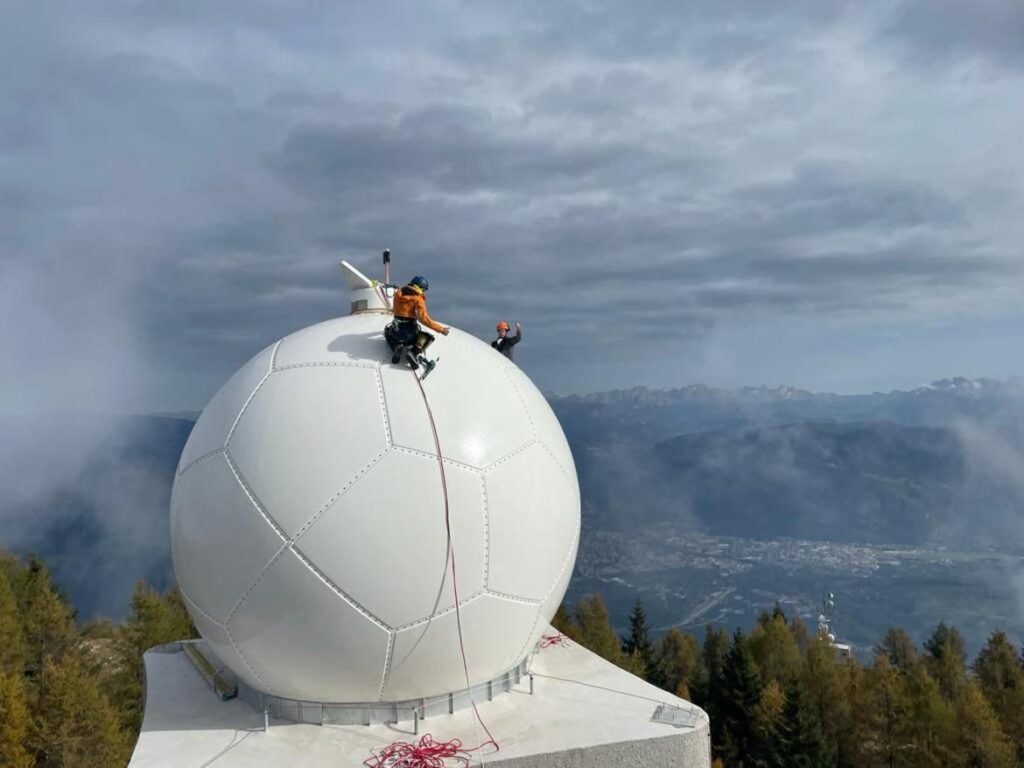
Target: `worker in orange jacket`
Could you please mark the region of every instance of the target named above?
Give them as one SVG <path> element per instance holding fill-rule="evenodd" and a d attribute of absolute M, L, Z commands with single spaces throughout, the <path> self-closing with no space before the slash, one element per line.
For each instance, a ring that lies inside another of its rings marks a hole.
<path fill-rule="evenodd" d="M 427 348 L 435 340 L 434 336 L 422 330 L 420 323 L 443 335 L 449 334 L 449 328 L 433 320 L 428 313 L 426 301 L 426 294 L 429 284 L 425 277 L 417 275 L 406 285 L 396 291 L 393 300 L 393 309 L 394 319 L 385 329 L 385 338 L 393 352 L 392 363 L 397 364 L 404 355 L 412 369 L 417 369 Z"/>

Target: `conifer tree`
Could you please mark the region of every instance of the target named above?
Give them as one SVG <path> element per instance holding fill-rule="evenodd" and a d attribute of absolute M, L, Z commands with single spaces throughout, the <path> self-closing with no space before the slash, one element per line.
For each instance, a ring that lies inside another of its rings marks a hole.
<path fill-rule="evenodd" d="M 655 644 L 653 654 L 652 682 L 665 690 L 687 699 L 691 699 L 694 689 L 699 690 L 704 682 L 705 671 L 701 662 L 700 651 L 695 638 L 672 627 Z"/>
<path fill-rule="evenodd" d="M 787 685 L 791 678 L 798 674 L 801 663 L 801 655 L 790 628 L 786 622 L 785 617 L 777 606 L 777 611 L 771 614 L 766 614 L 752 631 L 748 640 L 753 657 L 762 675 L 763 684 L 775 681 L 783 688 Z"/>
<path fill-rule="evenodd" d="M 849 703 L 845 694 L 847 669 L 838 665 L 834 647 L 826 637 L 819 634 L 811 640 L 805 655 L 800 674 L 802 686 L 807 695 L 807 703 L 811 716 L 815 717 L 824 735 L 826 746 L 830 753 L 838 755 L 841 735 L 848 729 L 850 722 Z"/>
<path fill-rule="evenodd" d="M 1010 642 L 1005 633 L 1000 631 L 992 634 L 986 645 L 979 654 L 973 666 L 980 689 L 990 704 L 1001 725 L 1003 731 L 1017 747 L 1019 762 L 1024 766 L 1024 671 L 1016 649 Z"/>
<path fill-rule="evenodd" d="M 907 672 L 918 663 L 919 659 L 915 644 L 908 634 L 902 629 L 895 627 L 889 627 L 883 639 L 874 649 L 876 654 L 885 655 L 892 666 L 902 672 Z"/>
<path fill-rule="evenodd" d="M 39 676 L 46 658 L 60 659 L 70 647 L 75 637 L 74 612 L 53 586 L 49 570 L 39 559 L 34 556 L 29 559 L 27 566 L 16 571 L 14 585 L 22 617 L 27 650 L 26 671 L 30 676 Z"/>
<path fill-rule="evenodd" d="M 649 629 L 642 603 L 638 597 L 630 616 L 630 631 L 622 643 L 622 650 L 627 657 L 636 657 L 635 665 L 638 665 L 641 671 L 637 674 L 645 679 L 651 680 L 653 671 L 653 649 L 649 634 Z"/>
<path fill-rule="evenodd" d="M 25 687 L 21 671 L 12 672 L 0 672 L 0 766 L 7 768 L 32 768 L 34 760 L 28 748 L 31 728 L 31 720 Z"/>
<path fill-rule="evenodd" d="M 619 666 L 623 666 L 626 660 L 622 652 L 619 638 L 610 622 L 606 606 L 598 595 L 587 595 L 580 599 L 575 608 L 575 617 L 579 632 L 578 642 L 598 655 Z"/>
<path fill-rule="evenodd" d="M 177 589 L 172 589 L 163 595 L 140 580 L 136 585 L 132 598 L 131 613 L 122 626 L 121 641 L 128 644 L 135 656 L 140 657 L 149 649 L 168 642 L 196 637 L 196 633 L 180 595 Z"/>
<path fill-rule="evenodd" d="M 578 634 L 578 629 L 565 602 L 561 602 L 556 612 L 551 623 L 554 628 L 565 636 L 575 640 Z"/>
<path fill-rule="evenodd" d="M 725 735 L 722 746 L 722 756 L 727 766 L 739 768 L 757 765 L 763 751 L 763 744 L 754 721 L 754 715 L 760 703 L 762 688 L 761 678 L 743 635 L 737 630 L 733 638 L 732 646 L 726 655 L 722 669 L 720 716 Z"/>
<path fill-rule="evenodd" d="M 102 678 L 102 690 L 119 704 L 119 710 L 125 727 L 135 732 L 141 725 L 143 705 L 143 654 L 151 648 L 173 641 L 194 638 L 198 635 L 188 615 L 179 591 L 175 588 L 161 594 L 140 580 L 136 585 L 132 598 L 131 613 L 117 632 L 115 646 L 120 656 L 120 662 L 113 671 Z"/>
<path fill-rule="evenodd" d="M 889 661 L 886 655 L 878 654 L 865 676 L 866 692 L 862 714 L 863 730 L 857 746 L 859 751 L 852 764 L 857 765 L 887 767 L 891 768 L 902 764 L 905 757 L 913 747 L 909 734 L 909 709 L 899 672 Z"/>
<path fill-rule="evenodd" d="M 0 572 L 0 674 L 6 672 L 22 675 L 27 659 L 27 646 L 25 640 L 22 620 L 16 596 L 12 587 L 10 573 L 13 573 L 13 568 L 1 567 Z"/>
<path fill-rule="evenodd" d="M 957 705 L 957 720 L 960 726 L 956 743 L 959 750 L 965 754 L 960 755 L 961 764 L 983 768 L 1013 768 L 1018 765 L 1017 750 L 1001 729 L 995 713 L 976 682 L 972 680 L 966 683 Z"/>
<path fill-rule="evenodd" d="M 705 685 L 699 687 L 695 685 L 693 689 L 694 701 L 706 711 L 710 718 L 713 743 L 717 745 L 723 742 L 724 727 L 720 716 L 722 701 L 722 678 L 725 659 L 729 649 L 729 635 L 722 629 L 716 629 L 709 623 L 705 628 L 705 637 L 701 655 L 705 672 L 702 676 Z"/>
<path fill-rule="evenodd" d="M 833 765 L 833 758 L 826 745 L 820 723 L 814 715 L 805 690 L 798 678 L 794 677 L 789 681 L 785 694 L 781 723 L 766 761 L 769 768 L 828 768 Z"/>
<path fill-rule="evenodd" d="M 966 652 L 964 639 L 957 630 L 941 622 L 925 643 L 926 661 L 930 673 L 937 682 L 944 697 L 951 701 L 956 699 L 966 682 Z"/>
<path fill-rule="evenodd" d="M 41 768 L 93 768 L 97 766 L 117 766 L 126 764 L 131 750 L 131 742 L 123 730 L 117 713 L 100 690 L 95 679 L 89 675 L 80 658 L 75 653 L 68 653 L 58 662 L 50 658 L 45 659 L 39 686 L 39 699 L 34 740 Z"/>
<path fill-rule="evenodd" d="M 906 732 L 908 741 L 913 747 L 915 765 L 944 767 L 958 762 L 956 756 L 959 744 L 956 734 L 956 723 L 954 710 L 951 702 L 944 698 L 936 681 L 930 676 L 921 664 L 900 675 L 903 700 L 906 704 L 907 718 Z"/>

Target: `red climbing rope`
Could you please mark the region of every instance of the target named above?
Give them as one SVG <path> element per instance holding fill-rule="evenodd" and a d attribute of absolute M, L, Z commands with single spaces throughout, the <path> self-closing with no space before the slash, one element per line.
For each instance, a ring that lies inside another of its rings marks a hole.
<path fill-rule="evenodd" d="M 547 634 L 543 635 L 538 643 L 538 649 L 544 649 L 555 646 L 569 647 L 571 644 L 568 638 L 560 632 L 556 632 L 553 634 Z"/>
<path fill-rule="evenodd" d="M 374 750 L 374 754 L 363 763 L 368 768 L 443 768 L 450 766 L 462 768 L 470 766 L 470 755 L 492 745 L 496 753 L 500 748 L 481 716 L 470 691 L 471 682 L 464 642 L 457 582 L 455 554 L 451 531 L 449 500 L 443 458 L 435 421 L 421 378 L 412 372 L 420 390 L 431 426 L 440 473 L 444 503 L 445 521 L 451 569 L 459 643 L 467 689 L 475 718 L 489 738 L 474 748 L 464 747 L 459 739 L 452 739 L 446 742 L 436 742 L 429 733 L 414 743 L 396 742 L 380 750 Z"/>
<path fill-rule="evenodd" d="M 464 753 L 461 740 L 455 739 L 445 742 L 436 742 L 430 734 L 426 734 L 416 742 L 396 742 L 378 751 L 363 763 L 368 768 L 469 768 L 470 760 Z"/>

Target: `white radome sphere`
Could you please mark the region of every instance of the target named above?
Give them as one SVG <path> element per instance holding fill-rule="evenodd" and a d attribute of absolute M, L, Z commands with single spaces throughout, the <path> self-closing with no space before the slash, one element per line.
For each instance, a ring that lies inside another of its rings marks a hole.
<path fill-rule="evenodd" d="M 465 688 L 447 543 L 442 478 L 427 410 L 415 377 L 405 365 L 393 365 L 381 331 L 388 317 L 370 312 L 330 320 L 292 334 L 256 355 L 223 386 L 200 416 L 181 456 L 171 500 L 171 544 L 176 577 L 194 624 L 221 661 L 250 686 L 281 697 L 322 702 L 398 701 L 447 693 Z M 543 396 L 518 367 L 474 337 L 454 329 L 430 348 L 440 363 L 423 384 L 436 424 L 444 464 L 465 651 L 473 683 L 491 679 L 514 667 L 533 647 L 563 598 L 575 562 L 580 524 L 579 489 L 572 456 L 560 425 Z"/>

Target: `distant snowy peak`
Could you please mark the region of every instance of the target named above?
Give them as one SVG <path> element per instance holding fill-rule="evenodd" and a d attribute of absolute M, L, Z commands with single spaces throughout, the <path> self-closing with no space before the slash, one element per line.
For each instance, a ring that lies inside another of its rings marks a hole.
<path fill-rule="evenodd" d="M 701 384 L 692 384 L 677 388 L 653 388 L 642 386 L 577 395 L 558 396 L 549 394 L 549 399 L 569 403 L 644 407 L 679 404 L 683 402 L 750 403 L 767 403 L 783 401 L 830 400 L 845 397 L 832 393 L 811 391 L 786 385 L 773 387 L 751 386 L 729 389 L 716 388 Z M 878 392 L 858 397 L 932 396 L 937 394 L 974 397 L 985 396 L 1024 395 L 1024 377 L 1016 376 L 1003 381 L 989 378 L 970 379 L 962 376 L 938 380 L 912 390 L 894 390 L 886 393 Z"/>
<path fill-rule="evenodd" d="M 968 396 L 999 394 L 1021 393 L 1024 389 L 1024 377 L 1012 377 L 1005 381 L 988 378 L 971 379 L 964 377 L 954 377 L 935 381 L 911 391 L 916 394 L 923 394 L 933 392 L 937 392 Z"/>

